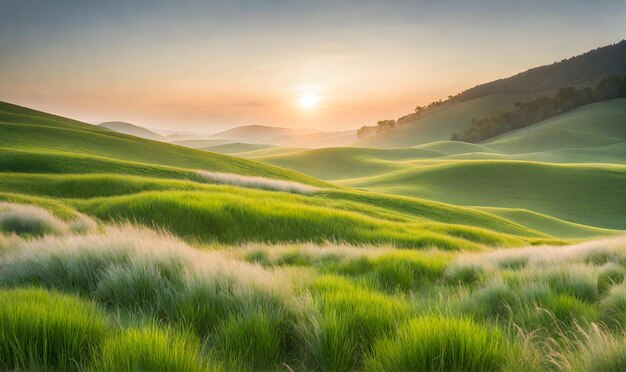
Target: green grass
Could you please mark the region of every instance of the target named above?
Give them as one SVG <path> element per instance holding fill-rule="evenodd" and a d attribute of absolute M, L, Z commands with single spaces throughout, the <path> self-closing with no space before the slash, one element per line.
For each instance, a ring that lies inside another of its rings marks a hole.
<path fill-rule="evenodd" d="M 529 228 L 546 233 L 552 236 L 564 239 L 577 239 L 595 237 L 608 236 L 621 233 L 619 231 L 601 228 L 596 228 L 589 226 L 565 221 L 546 215 L 522 209 L 508 208 L 481 207 L 480 210 L 503 217 L 507 219 L 518 223 Z"/>
<path fill-rule="evenodd" d="M 33 152 L 58 154 L 59 152 L 105 158 L 120 161 L 190 169 L 195 170 L 199 169 L 248 175 L 252 175 L 306 182 L 315 180 L 298 173 L 237 158 L 139 138 L 110 131 L 99 127 L 5 103 L 0 103 L 0 129 L 3 134 L 0 140 L 0 148 Z"/>
<path fill-rule="evenodd" d="M 516 131 L 510 132 L 486 141 L 484 145 L 494 149 L 514 154 L 553 150 L 555 149 L 599 147 L 626 142 L 626 135 L 623 118 L 626 111 L 626 99 L 621 98 L 613 100 L 586 105 L 570 112 L 549 119 L 532 126 Z"/>
<path fill-rule="evenodd" d="M 453 116 L 459 105 L 489 108 L 492 100 L 506 99 L 500 95 L 437 108 L 431 115 L 416 122 L 359 142 L 359 146 L 389 147 L 385 149 L 351 147 L 312 150 L 256 157 L 261 161 L 302 172 L 349 187 L 354 187 L 386 193 L 424 198 L 458 205 L 494 208 L 484 209 L 531 228 L 559 238 L 584 238 L 607 235 L 626 228 L 625 215 L 621 212 L 626 206 L 621 191 L 624 187 L 623 167 L 626 163 L 626 135 L 623 128 L 624 98 L 588 105 L 529 127 L 508 133 L 481 144 L 472 144 L 428 137 L 431 131 L 438 131 L 447 126 L 432 125 L 439 117 Z M 436 142 L 423 143 L 419 133 Z M 569 166 L 560 166 L 554 163 L 568 163 Z M 414 146 L 400 149 L 396 146 Z"/>
<path fill-rule="evenodd" d="M 329 276 L 321 278 L 318 282 L 313 283 L 314 291 L 319 292 L 317 300 L 318 306 L 322 314 L 319 324 L 318 337 L 313 351 L 316 356 L 322 370 L 352 370 L 357 369 L 362 365 L 364 356 L 368 354 L 376 340 L 388 333 L 396 326 L 399 321 L 410 315 L 410 305 L 401 299 L 379 294 L 375 292 L 361 289 L 338 278 Z"/>
<path fill-rule="evenodd" d="M 352 186 L 369 188 L 377 191 L 394 193 L 440 201 L 452 204 L 526 209 L 535 212 L 548 215 L 571 222 L 605 228 L 626 229 L 626 195 L 623 191 L 626 187 L 626 166 L 616 165 L 564 165 L 530 162 L 490 161 L 463 161 L 429 166 L 387 174 L 382 176 L 360 179 L 345 183 Z"/>
<path fill-rule="evenodd" d="M 202 149 L 207 151 L 214 152 L 222 154 L 235 154 L 255 151 L 274 148 L 275 146 L 271 145 L 259 144 L 237 143 L 229 143 L 227 144 L 222 144 L 207 146 L 199 147 Z"/>
<path fill-rule="evenodd" d="M 407 217 L 389 215 L 383 210 L 372 206 L 343 202 L 335 208 L 327 200 L 282 193 L 275 193 L 214 186 L 202 192 L 195 191 L 145 192 L 133 195 L 91 199 L 72 203 L 81 211 L 107 221 L 123 219 L 163 228 L 190 239 L 208 242 L 215 241 L 223 243 L 240 243 L 252 241 L 275 242 L 305 242 L 344 241 L 355 244 L 390 244 L 405 248 L 438 247 L 445 249 L 480 249 L 482 244 L 501 246 L 519 246 L 525 244 L 525 239 L 477 228 L 436 223 L 423 223 Z"/>
<path fill-rule="evenodd" d="M 584 238 L 618 233 L 594 226 L 623 228 L 624 165 L 587 164 L 558 165 L 524 161 L 462 161 L 453 156 L 503 156 L 482 145 L 439 142 L 408 149 L 324 149 L 271 157 L 314 166 L 320 177 L 345 178 L 341 183 L 374 182 L 363 186 L 468 205 L 458 206 L 435 201 L 338 187 L 303 174 L 240 159 L 130 137 L 52 115 L 2 103 L 0 107 L 0 315 L 0 369 L 162 370 L 374 370 L 555 370 L 583 366 L 591 370 L 618 370 L 623 365 L 624 279 L 626 272 L 626 246 L 620 237 L 565 246 L 561 238 Z M 309 194 L 290 193 L 283 180 L 319 187 Z M 212 184 L 197 171 L 226 172 L 227 185 Z M 264 188 L 240 176 L 262 176 Z M 285 149 L 266 149 L 247 152 L 267 154 Z M 613 155 L 619 158 L 620 146 L 610 145 Z M 122 222 L 140 223 L 150 228 L 136 227 Z M 599 154 L 609 147 L 590 147 Z"/>
<path fill-rule="evenodd" d="M 150 371 L 154 370 L 165 371 L 206 371 L 211 370 L 201 354 L 200 344 L 196 338 L 167 328 L 154 326 L 145 326 L 126 329 L 107 339 L 100 348 L 94 361 L 90 366 L 91 370 L 105 371 L 135 371 L 139 370 Z"/>
<path fill-rule="evenodd" d="M 315 177 L 327 180 L 340 180 L 374 175 L 410 167 L 411 166 L 402 164 L 402 160 L 429 158 L 440 155 L 441 153 L 413 148 L 391 149 L 345 148 L 322 148 L 324 149 L 309 150 L 281 155 L 265 156 L 256 156 L 255 160 L 309 174 Z"/>
<path fill-rule="evenodd" d="M 389 148 L 402 147 L 411 147 L 437 141 L 447 141 L 453 133 L 461 132 L 469 123 L 471 119 L 486 116 L 498 110 L 508 110 L 512 108 L 515 102 L 528 100 L 533 97 L 527 95 L 499 94 L 461 102 L 444 105 L 433 110 L 426 116 L 413 123 L 404 125 L 392 130 L 358 141 L 353 145 L 361 147 Z"/>
<path fill-rule="evenodd" d="M 398 333 L 395 337 L 383 340 L 376 344 L 372 356 L 368 361 L 368 367 L 377 370 L 393 370 L 400 371 L 409 370 L 432 371 L 492 371 L 503 370 L 510 357 L 511 350 L 506 340 L 500 331 L 483 326 L 466 319 L 460 319 L 432 316 L 418 318 L 399 328 Z"/>
<path fill-rule="evenodd" d="M 62 370 L 75 369 L 79 366 L 87 364 L 104 340 L 108 332 L 109 322 L 104 312 L 93 303 L 81 300 L 74 297 L 38 289 L 0 290 L 0 370 L 42 370 L 55 369 Z"/>
<path fill-rule="evenodd" d="M 103 334 L 74 362 L 81 368 L 126 370 L 162 368 L 171 370 L 238 369 L 280 369 L 283 363 L 294 369 L 353 370 L 389 369 L 450 370 L 546 369 L 557 363 L 613 363 L 618 354 L 592 351 L 585 336 L 600 320 L 609 326 L 601 336 L 619 342 L 621 336 L 623 280 L 626 262 L 625 238 L 585 242 L 572 246 L 522 248 L 476 252 L 415 251 L 392 248 L 302 244 L 281 246 L 252 244 L 249 248 L 215 245 L 209 250 L 198 250 L 171 235 L 125 226 L 90 232 L 40 237 L 0 239 L 0 288 L 40 286 L 67 293 L 63 295 L 38 289 L 36 297 L 51 298 L 55 306 L 43 306 L 42 311 L 82 319 L 59 304 L 64 297 L 80 311 L 96 311 L 100 316 L 89 315 L 87 319 L 104 319 Z M 0 313 L 5 306 L 9 324 L 20 324 L 15 317 L 30 319 L 40 313 L 33 310 L 12 311 L 22 302 L 2 299 Z M 64 355 L 72 350 L 75 336 L 89 334 L 72 332 L 58 332 L 55 352 Z M 57 362 L 34 355 L 17 362 L 35 368 L 49 368 Z M 42 322 L 24 323 L 30 333 Z M 28 295 L 24 307 L 39 304 Z M 33 343 L 21 334 L 9 339 Z M 0 297 L 21 290 L 0 290 Z"/>

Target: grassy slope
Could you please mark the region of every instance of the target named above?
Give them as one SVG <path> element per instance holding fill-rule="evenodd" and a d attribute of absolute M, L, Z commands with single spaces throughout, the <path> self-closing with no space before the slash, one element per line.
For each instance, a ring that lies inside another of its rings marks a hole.
<path fill-rule="evenodd" d="M 480 207 L 477 209 L 503 217 L 509 220 L 514 221 L 524 226 L 538 230 L 554 236 L 566 239 L 573 239 L 586 238 L 598 236 L 607 236 L 622 233 L 615 230 L 599 228 L 569 222 L 542 214 L 522 209 L 489 207 Z"/>
<path fill-rule="evenodd" d="M 409 148 L 389 149 L 345 148 L 327 148 L 323 149 L 309 150 L 296 153 L 270 156 L 256 157 L 255 160 L 291 169 L 298 170 L 322 179 L 331 180 L 336 180 L 360 177 L 392 171 L 405 168 L 401 161 L 408 159 L 430 158 L 442 154 L 433 151 Z"/>
<path fill-rule="evenodd" d="M 453 252 L 355 248 L 343 245 L 318 247 L 310 244 L 283 246 L 252 244 L 246 247 L 216 246 L 210 251 L 199 251 L 167 235 L 125 226 L 80 234 L 0 236 L 0 369 L 166 370 L 278 370 L 287 367 L 299 370 L 540 370 L 554 370 L 553 359 L 584 367 L 588 370 L 602 370 L 623 355 L 623 347 L 612 349 L 605 345 L 626 345 L 620 331 L 602 333 L 604 345 L 594 339 L 569 340 L 581 330 L 591 332 L 590 322 L 624 322 L 622 313 L 624 265 L 623 243 L 603 241 L 580 247 L 551 247 L 493 251 L 477 254 Z M 542 234 L 490 213 L 418 199 L 350 190 L 328 189 L 312 196 L 202 184 L 187 167 L 153 165 L 97 156 L 55 152 L 43 148 L 21 149 L 14 148 L 0 153 L 0 200 L 36 204 L 69 221 L 78 210 L 112 222 L 128 219 L 168 229 L 190 240 L 236 243 L 248 241 L 278 242 L 339 240 L 354 243 L 390 244 L 400 247 L 428 247 L 480 249 L 486 246 L 514 246 L 542 241 Z M 524 340 L 518 337 L 518 325 L 524 334 L 538 334 Z M 1 218 L 0 230 L 7 227 L 7 218 Z M 569 344 L 582 348 L 570 353 Z M 29 289 L 34 284 L 48 289 Z"/>
<path fill-rule="evenodd" d="M 5 103 L 0 103 L 0 148 L 38 152 L 68 153 L 102 157 L 115 160 L 192 169 L 200 169 L 293 180 L 306 183 L 319 183 L 319 181 L 295 172 L 246 160 L 143 139 L 115 132 L 69 119 Z"/>
<path fill-rule="evenodd" d="M 115 121 L 110 122 L 105 122 L 98 125 L 98 126 L 109 129 L 116 132 L 127 134 L 138 137 L 153 140 L 164 141 L 167 139 L 161 135 L 142 127 L 130 123 Z"/>
<path fill-rule="evenodd" d="M 230 143 L 228 144 L 223 144 L 201 147 L 201 149 L 213 152 L 224 154 L 235 154 L 239 153 L 256 151 L 261 150 L 274 148 L 276 146 L 270 145 L 260 144 L 238 143 Z"/>
<path fill-rule="evenodd" d="M 324 187 L 333 187 L 316 179 L 293 172 L 240 159 L 145 140 L 115 133 L 74 121 L 5 104 L 2 116 L 4 122 L 0 163 L 0 190 L 2 199 L 18 202 L 31 202 L 48 208 L 64 216 L 71 215 L 73 208 L 106 220 L 128 219 L 167 228 L 187 238 L 221 242 L 268 241 L 345 240 L 356 244 L 387 243 L 405 247 L 414 247 L 435 245 L 447 248 L 477 249 L 482 245 L 519 245 L 549 236 L 491 214 L 414 199 L 350 191 L 327 191 L 309 196 L 296 195 L 280 192 L 244 189 L 231 186 L 213 186 L 197 176 L 194 169 L 201 167 L 213 170 L 291 179 Z"/>
<path fill-rule="evenodd" d="M 488 115 L 498 110 L 503 110 L 512 108 L 515 102 L 522 101 L 530 98 L 530 96 L 520 95 L 493 95 L 459 103 L 453 103 L 436 109 L 430 114 L 414 123 L 401 126 L 393 130 L 355 142 L 353 146 L 364 147 L 386 148 L 403 147 L 410 147 L 436 141 L 447 141 L 453 133 L 462 131 L 473 117 L 478 118 Z"/>
<path fill-rule="evenodd" d="M 0 182 L 0 199 L 19 202 L 27 199 L 15 200 L 16 194 L 55 199 L 34 199 L 33 203 L 47 207 L 45 200 L 59 202 L 106 220 L 127 219 L 166 228 L 184 237 L 206 241 L 234 242 L 255 241 L 316 241 L 333 240 L 346 241 L 356 244 L 386 243 L 406 247 L 414 247 L 434 245 L 451 249 L 460 248 L 477 249 L 479 244 L 518 245 L 530 239 L 547 237 L 540 233 L 487 213 L 443 204 L 407 198 L 346 191 L 328 190 L 312 196 L 244 189 L 227 186 L 206 185 L 191 181 L 167 180 L 144 177 L 99 174 L 85 175 L 5 174 Z"/>
<path fill-rule="evenodd" d="M 186 140 L 180 140 L 168 141 L 172 144 L 192 148 L 200 148 L 213 146 L 232 143 L 232 141 L 224 140 L 220 140 L 198 139 L 190 139 Z"/>
<path fill-rule="evenodd" d="M 626 98 L 612 100 L 586 105 L 570 112 L 544 121 L 530 127 L 507 133 L 483 143 L 485 146 L 512 154 L 526 153 L 558 149 L 577 148 L 586 148 L 608 146 L 626 142 Z"/>
<path fill-rule="evenodd" d="M 507 215 L 515 220 L 529 223 L 533 228 L 563 237 L 590 236 L 602 231 L 569 222 L 624 229 L 626 218 L 618 209 L 624 207 L 624 199 L 618 191 L 623 185 L 622 171 L 610 171 L 599 163 L 626 164 L 626 132 L 623 119 L 626 114 L 626 100 L 618 99 L 586 106 L 536 125 L 509 133 L 484 144 L 472 144 L 450 141 L 438 141 L 410 148 L 382 149 L 346 148 L 314 150 L 257 158 L 261 161 L 312 174 L 321 179 L 332 180 L 344 185 L 397 194 L 414 196 L 458 204 L 513 208 Z M 547 214 L 544 218 L 520 218 L 517 208 L 529 209 L 536 213 Z M 564 167 L 541 167 L 535 162 L 568 163 L 588 163 L 580 166 Z M 536 187 L 550 189 L 550 194 L 535 193 Z M 565 220 L 557 228 L 552 217 Z M 464 160 L 485 160 L 478 168 L 478 163 Z M 497 161 L 517 160 L 506 164 Z M 593 182 L 587 177 L 595 177 Z"/>
<path fill-rule="evenodd" d="M 489 206 L 527 209 L 570 221 L 600 227 L 626 229 L 626 166 L 616 165 L 562 165 L 528 162 L 494 161 L 457 161 L 386 174 L 381 176 L 353 180 L 346 183 L 352 186 L 365 187 L 379 191 L 419 197 L 462 205 Z"/>
<path fill-rule="evenodd" d="M 258 150 L 247 152 L 237 153 L 236 156 L 250 159 L 254 159 L 258 158 L 265 157 L 290 154 L 308 150 L 309 149 L 294 147 L 274 147 L 269 149 Z"/>

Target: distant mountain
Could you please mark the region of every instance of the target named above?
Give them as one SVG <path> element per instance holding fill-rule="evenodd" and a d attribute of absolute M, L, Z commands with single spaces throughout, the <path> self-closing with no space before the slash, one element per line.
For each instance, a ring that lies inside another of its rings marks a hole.
<path fill-rule="evenodd" d="M 115 121 L 110 122 L 106 122 L 99 124 L 99 126 L 121 133 L 152 140 L 161 141 L 166 141 L 165 137 L 160 135 L 145 128 L 130 123 Z"/>
<path fill-rule="evenodd" d="M 309 129 L 300 129 L 259 125 L 249 125 L 234 128 L 218 133 L 209 137 L 209 139 L 218 140 L 226 140 L 234 142 L 254 144 L 265 144 L 277 146 L 291 146 L 317 148 L 318 147 L 343 146 L 352 143 L 356 138 L 356 131 L 352 130 L 339 132 L 326 132 Z"/>
<path fill-rule="evenodd" d="M 216 134 L 210 137 L 215 138 L 234 140 L 246 143 L 263 143 L 265 138 L 274 138 L 279 137 L 301 135 L 306 134 L 319 133 L 319 131 L 308 129 L 296 129 L 290 128 L 259 125 L 248 125 L 236 127 Z"/>
<path fill-rule="evenodd" d="M 598 48 L 577 56 L 547 65 L 534 68 L 507 78 L 497 80 L 476 86 L 465 91 L 452 99 L 464 101 L 495 94 L 533 94 L 555 90 L 565 86 L 586 85 L 593 85 L 600 79 L 610 75 L 626 73 L 626 39 L 618 43 Z"/>

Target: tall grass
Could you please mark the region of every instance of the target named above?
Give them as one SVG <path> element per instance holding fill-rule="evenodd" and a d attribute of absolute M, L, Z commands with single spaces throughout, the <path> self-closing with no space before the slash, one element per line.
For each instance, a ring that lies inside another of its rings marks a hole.
<path fill-rule="evenodd" d="M 609 326 L 615 326 L 619 328 L 626 329 L 626 285 L 623 284 L 618 286 L 613 287 L 605 297 L 600 302 L 599 306 L 602 320 Z"/>
<path fill-rule="evenodd" d="M 229 186 L 213 186 L 203 191 L 172 191 L 144 192 L 131 195 L 91 199 L 87 201 L 74 201 L 77 209 L 106 221 L 129 220 L 149 226 L 163 228 L 188 239 L 229 244 L 255 242 L 278 243 L 312 242 L 320 244 L 326 242 L 345 242 L 351 244 L 390 245 L 403 248 L 437 248 L 449 250 L 482 250 L 484 243 L 471 241 L 477 234 L 470 234 L 465 237 L 455 237 L 442 230 L 440 224 L 418 222 L 414 219 L 386 211 L 382 208 L 352 202 L 330 201 L 318 196 L 307 196 L 236 188 Z M 491 244 L 499 246 L 517 246 L 526 244 L 522 238 L 494 232 L 490 238 Z"/>
<path fill-rule="evenodd" d="M 228 340 L 235 331 L 232 318 L 245 317 L 252 310 L 271 315 L 272 329 L 260 329 L 258 333 L 244 336 L 255 345 L 271 338 L 275 338 L 280 358 L 272 354 L 274 365 L 301 352 L 301 318 L 305 317 L 298 299 L 292 292 L 289 277 L 264 270 L 259 266 L 227 258 L 217 253 L 198 251 L 170 235 L 130 226 L 110 227 L 102 234 L 63 236 L 47 236 L 37 240 L 17 241 L 0 263 L 0 285 L 17 286 L 36 284 L 69 292 L 96 299 L 111 309 L 141 313 L 192 329 L 200 337 L 210 337 L 216 345 L 226 345 L 225 350 L 233 351 L 236 345 Z M 263 349 L 257 349 L 258 353 L 247 353 L 242 349 L 237 351 L 248 364 L 260 358 L 269 358 Z M 218 328 L 223 331 L 214 334 Z M 276 340 L 277 331 L 281 337 Z"/>
<path fill-rule="evenodd" d="M 375 341 L 388 333 L 402 320 L 409 316 L 411 311 L 409 303 L 403 299 L 384 295 L 373 291 L 362 289 L 339 277 L 326 276 L 313 283 L 314 291 L 318 293 L 316 300 L 321 314 L 318 326 L 318 333 L 312 348 L 318 364 L 324 370 L 353 370 L 362 367 L 363 358 L 370 350 Z"/>
<path fill-rule="evenodd" d="M 134 327 L 122 331 L 106 340 L 96 354 L 95 360 L 90 366 L 93 371 L 130 371 L 206 371 L 210 369 L 206 359 L 202 356 L 199 340 L 190 335 L 179 332 L 167 327 L 152 326 Z"/>
<path fill-rule="evenodd" d="M 577 335 L 570 335 L 570 337 L 563 347 L 563 351 L 555 353 L 551 359 L 551 367 L 561 370 L 579 371 L 617 372 L 626 370 L 626 334 L 622 331 L 616 333 L 612 333 L 600 324 L 591 324 L 588 330 L 578 326 Z"/>
<path fill-rule="evenodd" d="M 246 176 L 237 174 L 203 171 L 198 171 L 197 174 L 204 179 L 213 183 L 260 189 L 266 190 L 279 191 L 301 194 L 313 194 L 319 191 L 321 188 L 293 181 L 282 180 L 253 176 Z"/>
<path fill-rule="evenodd" d="M 505 337 L 499 330 L 486 327 L 469 320 L 436 316 L 424 316 L 414 319 L 400 327 L 396 336 L 382 340 L 375 345 L 372 355 L 367 361 L 367 366 L 374 370 L 403 371 L 413 370 L 424 371 L 495 371 L 503 369 L 510 357 L 511 349 Z"/>
<path fill-rule="evenodd" d="M 43 208 L 27 205 L 0 202 L 0 231 L 12 233 L 32 235 L 55 234 L 65 233 L 69 230 L 69 226 L 63 221 L 59 219 Z"/>
<path fill-rule="evenodd" d="M 27 369 L 42 370 L 53 369 L 66 370 L 79 368 L 89 362 L 92 353 L 105 339 L 109 325 L 105 314 L 93 303 L 81 300 L 74 297 L 38 289 L 18 289 L 14 290 L 0 290 L 0 370 Z"/>
<path fill-rule="evenodd" d="M 389 247 L 356 247 L 343 244 L 333 244 L 329 243 L 321 246 L 311 244 L 274 246 L 255 244 L 250 244 L 243 248 L 240 257 L 267 266 L 313 266 L 320 272 L 337 274 L 348 277 L 357 278 L 375 288 L 388 292 L 400 291 L 409 292 L 431 285 L 442 278 L 446 268 L 453 258 L 453 253 L 437 250 L 412 251 L 414 250 L 399 251 Z"/>
<path fill-rule="evenodd" d="M 607 323 L 606 335 L 619 344 L 623 325 L 624 239 L 611 239 L 563 247 L 541 247 L 471 253 L 430 250 L 400 250 L 389 247 L 299 244 L 278 246 L 254 244 L 238 248 L 216 245 L 201 251 L 168 233 L 126 225 L 104 227 L 88 233 L 35 236 L 0 235 L 0 287 L 27 287 L 35 285 L 81 296 L 85 301 L 61 294 L 97 310 L 107 326 L 111 325 L 102 314 L 101 306 L 120 322 L 102 335 L 76 363 L 81 368 L 124 370 L 162 368 L 193 370 L 221 367 L 230 370 L 270 370 L 284 367 L 307 370 L 358 370 L 377 369 L 458 370 L 511 369 L 517 364 L 536 366 L 537 355 L 543 356 L 544 365 L 573 365 L 572 350 L 584 348 L 569 342 L 591 331 L 596 321 Z M 56 363 L 37 355 L 11 363 L 28 366 L 7 368 L 43 368 Z M 517 344 L 518 333 L 529 335 L 524 347 Z"/>

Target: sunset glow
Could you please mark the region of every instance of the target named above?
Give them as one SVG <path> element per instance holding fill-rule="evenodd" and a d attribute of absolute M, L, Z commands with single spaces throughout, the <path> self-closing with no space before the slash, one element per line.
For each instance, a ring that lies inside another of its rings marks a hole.
<path fill-rule="evenodd" d="M 311 94 L 305 94 L 300 97 L 298 102 L 301 108 L 310 109 L 316 106 L 319 102 L 319 98 L 317 95 Z"/>
<path fill-rule="evenodd" d="M 89 122 L 121 120 L 156 129 L 197 131 L 211 133 L 241 125 L 259 124 L 303 128 L 347 130 L 408 114 L 415 108 L 480 84 L 615 42 L 615 35 L 625 35 L 624 1 L 603 6 L 568 7 L 568 17 L 562 17 L 564 2 L 513 2 L 497 7 L 486 1 L 469 2 L 455 1 L 454 13 L 445 2 L 364 0 L 356 2 L 270 1 L 195 1 L 191 2 L 149 1 L 8 1 L 0 5 L 0 14 L 6 15 L 0 23 L 2 59 L 0 73 L 0 99 Z M 563 20 L 558 29 L 553 29 L 553 16 Z M 581 28 L 580 24 L 601 24 L 594 28 Z M 526 48 L 520 48 L 527 38 L 534 42 Z"/>

